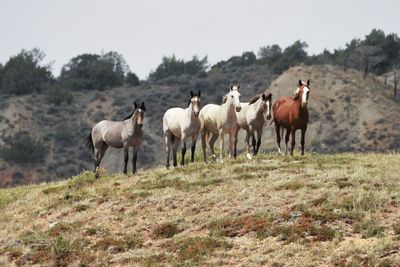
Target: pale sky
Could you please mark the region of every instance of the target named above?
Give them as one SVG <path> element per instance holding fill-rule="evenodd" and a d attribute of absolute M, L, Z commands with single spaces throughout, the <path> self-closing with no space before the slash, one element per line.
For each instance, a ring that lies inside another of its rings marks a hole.
<path fill-rule="evenodd" d="M 387 33 L 400 33 L 400 0 L 337 0 L 333 1 L 313 0 L 277 0 L 273 1 L 251 0 L 244 1 L 228 0 L 203 0 L 199 1 L 185 0 L 113 0 L 0 0 L 0 63 L 5 63 L 9 57 L 25 49 L 40 48 L 47 54 L 44 63 L 53 62 L 52 72 L 58 77 L 61 68 L 69 59 L 82 53 L 99 53 L 112 50 L 122 54 L 134 72 L 143 80 L 158 66 L 162 57 L 175 54 L 177 58 L 189 59 L 195 54 L 201 57 L 207 55 L 210 65 L 246 51 L 257 52 L 259 47 L 276 43 L 283 48 L 299 39 L 308 43 L 308 52 L 312 54 L 319 53 L 325 48 L 331 50 L 335 48 L 342 47 L 354 37 L 362 38 L 374 28 L 382 29 Z"/>

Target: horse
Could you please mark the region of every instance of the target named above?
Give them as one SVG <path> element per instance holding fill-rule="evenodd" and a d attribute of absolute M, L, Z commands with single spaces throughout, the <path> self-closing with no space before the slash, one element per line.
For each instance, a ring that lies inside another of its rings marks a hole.
<path fill-rule="evenodd" d="M 245 137 L 246 146 L 247 158 L 250 159 L 252 158 L 249 152 L 250 148 L 250 144 L 249 140 L 251 135 L 252 137 L 253 155 L 256 156 L 258 152 L 261 142 L 262 133 L 265 122 L 271 118 L 272 94 L 270 93 L 263 93 L 253 97 L 248 103 L 241 103 L 242 111 L 236 113 L 238 126 L 236 130 L 235 136 L 234 149 L 234 155 L 236 156 L 237 145 L 238 139 L 237 137 L 240 129 L 244 129 L 246 132 L 246 139 Z M 257 133 L 257 141 L 256 143 L 255 132 Z"/>
<path fill-rule="evenodd" d="M 199 91 L 197 95 L 190 91 L 190 97 L 187 108 L 185 109 L 177 107 L 168 109 L 163 116 L 163 129 L 165 141 L 167 158 L 166 167 L 169 168 L 169 159 L 171 146 L 173 151 L 173 166 L 177 167 L 177 148 L 182 141 L 182 154 L 181 165 L 185 165 L 186 144 L 186 140 L 190 137 L 192 142 L 191 151 L 191 162 L 194 162 L 194 158 L 196 141 L 200 131 L 200 124 L 199 115 L 201 98 L 201 92 Z"/>
<path fill-rule="evenodd" d="M 237 119 L 236 112 L 240 112 L 241 108 L 239 99 L 240 95 L 239 91 L 240 85 L 238 84 L 230 85 L 230 90 L 226 97 L 226 102 L 221 105 L 209 104 L 203 107 L 200 112 L 199 116 L 201 124 L 202 145 L 203 151 L 203 158 L 205 162 L 207 162 L 206 151 L 206 142 L 211 134 L 209 144 L 212 154 L 213 161 L 217 158 L 214 151 L 214 144 L 218 137 L 220 138 L 220 160 L 223 161 L 224 139 L 224 135 L 229 133 L 229 159 L 233 154 L 233 141 L 237 126 Z"/>
<path fill-rule="evenodd" d="M 99 176 L 97 170 L 104 155 L 108 147 L 119 148 L 124 148 L 124 167 L 123 172 L 127 175 L 127 165 L 129 158 L 129 147 L 133 147 L 133 156 L 132 161 L 133 167 L 132 171 L 134 175 L 137 172 L 136 165 L 138 150 L 142 142 L 143 131 L 142 129 L 144 118 L 144 113 L 146 110 L 144 102 L 139 105 L 135 101 L 134 106 L 134 111 L 122 121 L 115 121 L 105 120 L 101 121 L 94 126 L 86 139 L 89 147 L 94 152 L 95 169 L 94 169 L 96 180 Z"/>
<path fill-rule="evenodd" d="M 296 130 L 301 129 L 301 155 L 304 155 L 305 134 L 307 129 L 308 119 L 309 121 L 309 115 L 307 107 L 310 90 L 310 79 L 305 84 L 303 81 L 299 80 L 298 88 L 295 91 L 292 98 L 288 97 L 281 97 L 277 99 L 273 106 L 273 113 L 276 135 L 278 147 L 278 153 L 281 154 L 281 149 L 280 145 L 281 137 L 280 131 L 282 127 L 282 137 L 283 135 L 283 129 L 286 129 L 285 143 L 286 145 L 285 155 L 287 155 L 289 136 L 292 135 L 291 146 L 291 150 L 290 155 L 293 155 L 293 152 L 295 144 L 295 134 Z"/>

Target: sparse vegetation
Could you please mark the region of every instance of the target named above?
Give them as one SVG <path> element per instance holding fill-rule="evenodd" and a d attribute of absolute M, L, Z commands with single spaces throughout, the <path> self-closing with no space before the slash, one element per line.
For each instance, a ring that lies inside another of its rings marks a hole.
<path fill-rule="evenodd" d="M 171 170 L 157 169 L 140 173 L 136 176 L 110 175 L 103 173 L 101 179 L 95 180 L 93 172 L 84 172 L 68 181 L 0 190 L 0 264 L 36 265 L 82 265 L 86 264 L 125 265 L 253 265 L 260 264 L 271 266 L 279 264 L 296 266 L 305 265 L 383 265 L 396 266 L 399 262 L 398 253 L 400 229 L 397 216 L 400 203 L 400 183 L 397 177 L 399 156 L 395 154 L 342 154 L 330 155 L 308 154 L 304 157 L 280 157 L 270 154 L 260 154 L 255 160 L 247 161 L 244 156 L 218 165 L 197 163 Z M 252 178 L 239 179 L 250 173 Z"/>
<path fill-rule="evenodd" d="M 44 159 L 45 155 L 45 148 L 41 140 L 37 140 L 32 137 L 26 132 L 19 132 L 12 136 L 5 138 L 5 144 L 0 149 L 0 157 L 7 161 L 21 163 L 37 163 Z"/>

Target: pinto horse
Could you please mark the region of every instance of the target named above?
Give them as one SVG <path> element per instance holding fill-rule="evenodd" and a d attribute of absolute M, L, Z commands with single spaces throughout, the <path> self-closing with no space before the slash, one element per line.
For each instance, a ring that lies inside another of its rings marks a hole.
<path fill-rule="evenodd" d="M 305 133 L 306 133 L 309 116 L 307 106 L 310 90 L 310 80 L 305 83 L 299 79 L 299 86 L 294 93 L 292 98 L 288 97 L 281 97 L 277 99 L 273 106 L 273 114 L 276 133 L 277 142 L 278 146 L 278 153 L 281 154 L 281 149 L 280 145 L 281 137 L 281 127 L 282 129 L 282 137 L 283 135 L 283 129 L 286 129 L 285 143 L 286 145 L 285 156 L 287 153 L 288 147 L 288 143 L 290 134 L 292 135 L 291 146 L 291 150 L 290 154 L 293 155 L 293 152 L 295 144 L 295 134 L 296 130 L 301 129 L 301 155 L 304 155 Z"/>

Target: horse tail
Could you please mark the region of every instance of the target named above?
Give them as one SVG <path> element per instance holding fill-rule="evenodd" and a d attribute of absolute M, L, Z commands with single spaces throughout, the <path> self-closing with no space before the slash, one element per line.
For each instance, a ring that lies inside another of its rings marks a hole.
<path fill-rule="evenodd" d="M 91 133 L 87 136 L 86 141 L 87 145 L 92 151 L 93 153 L 94 151 L 94 147 L 93 142 L 92 135 Z"/>

